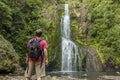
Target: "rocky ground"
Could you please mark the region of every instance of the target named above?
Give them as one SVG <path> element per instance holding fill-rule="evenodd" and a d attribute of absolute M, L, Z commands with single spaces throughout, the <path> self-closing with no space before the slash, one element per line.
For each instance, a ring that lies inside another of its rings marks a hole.
<path fill-rule="evenodd" d="M 73 78 L 66 76 L 60 77 L 54 76 L 52 77 L 48 75 L 48 76 L 42 78 L 42 80 L 86 80 L 88 79 L 83 79 Z M 4 75 L 0 76 L 0 80 L 25 80 L 24 76 L 7 76 L 9 75 L 3 76 Z M 35 76 L 34 77 L 33 75 L 32 80 L 37 80 Z"/>
<path fill-rule="evenodd" d="M 52 76 L 52 77 L 48 75 L 49 76 L 47 76 L 41 79 L 44 80 L 91 80 L 86 78 L 84 79 L 72 78 L 73 77 L 63 76 L 62 77 Z M 20 76 L 10 75 L 0 75 L 0 80 L 25 80 L 24 76 Z M 120 80 L 120 76 L 110 76 L 104 75 L 106 76 L 101 76 L 95 80 Z M 32 76 L 32 80 L 37 80 L 36 77 L 37 76 Z"/>
<path fill-rule="evenodd" d="M 104 75 L 106 76 L 101 76 L 97 79 L 100 80 L 120 80 L 120 76 L 108 76 Z"/>

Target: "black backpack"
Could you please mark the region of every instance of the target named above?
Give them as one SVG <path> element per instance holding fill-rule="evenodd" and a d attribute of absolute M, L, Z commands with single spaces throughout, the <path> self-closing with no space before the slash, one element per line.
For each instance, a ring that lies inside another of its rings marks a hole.
<path fill-rule="evenodd" d="M 43 51 L 39 44 L 41 43 L 39 42 L 43 40 L 41 39 L 35 40 L 33 37 L 33 40 L 32 38 L 28 44 L 28 55 L 31 59 L 32 58 L 38 59 L 40 55 L 41 57 L 42 55 L 42 51 Z"/>

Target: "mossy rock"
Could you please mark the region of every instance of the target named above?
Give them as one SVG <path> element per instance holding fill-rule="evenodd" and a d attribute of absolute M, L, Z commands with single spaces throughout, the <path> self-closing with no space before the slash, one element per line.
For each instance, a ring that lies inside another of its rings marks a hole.
<path fill-rule="evenodd" d="M 0 35 L 0 72 L 5 73 L 11 72 L 15 72 L 20 68 L 19 63 L 19 57 L 16 53 L 11 43 L 3 38 L 4 37 Z"/>

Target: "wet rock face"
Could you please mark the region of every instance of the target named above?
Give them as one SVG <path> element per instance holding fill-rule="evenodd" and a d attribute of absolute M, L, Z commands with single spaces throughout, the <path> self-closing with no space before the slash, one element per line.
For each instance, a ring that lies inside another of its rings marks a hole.
<path fill-rule="evenodd" d="M 0 73 L 4 73 L 13 72 L 17 71 L 20 67 L 19 64 L 19 58 L 14 49 L 11 43 L 3 38 L 4 37 L 0 35 Z"/>
<path fill-rule="evenodd" d="M 88 52 L 87 57 L 87 70 L 90 71 L 102 71 L 103 70 L 102 63 L 98 54 L 96 50 L 94 49 L 96 48 L 90 47 L 87 48 L 87 54 Z"/>
<path fill-rule="evenodd" d="M 85 71 L 103 71 L 103 65 L 97 52 L 95 49 L 95 48 L 88 46 L 81 46 L 82 52 L 82 64 Z"/>

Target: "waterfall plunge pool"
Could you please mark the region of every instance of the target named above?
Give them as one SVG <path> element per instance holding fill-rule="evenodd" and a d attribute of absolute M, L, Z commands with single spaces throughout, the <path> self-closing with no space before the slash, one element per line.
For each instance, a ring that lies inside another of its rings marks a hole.
<path fill-rule="evenodd" d="M 76 78 L 90 80 L 100 80 L 98 78 L 101 76 L 106 76 L 104 75 L 111 76 L 116 76 L 120 75 L 115 72 L 110 71 L 106 72 L 92 72 L 78 71 L 72 71 L 68 72 L 60 71 L 53 71 L 51 72 L 47 72 L 47 75 L 54 76 L 63 77 L 61 76 L 66 76 Z"/>

